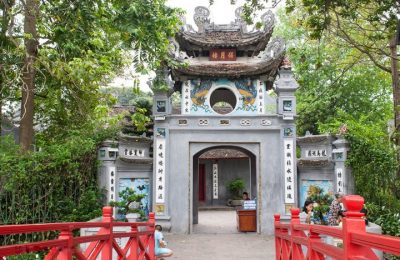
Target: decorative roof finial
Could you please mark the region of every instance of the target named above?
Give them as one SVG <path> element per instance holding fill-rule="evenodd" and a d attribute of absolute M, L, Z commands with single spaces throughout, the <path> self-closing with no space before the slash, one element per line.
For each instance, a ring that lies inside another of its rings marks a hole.
<path fill-rule="evenodd" d="M 198 28 L 198 32 L 202 33 L 205 32 L 205 27 L 210 23 L 210 19 L 208 18 L 210 14 L 210 13 L 209 9 L 203 6 L 199 6 L 195 8 L 195 13 L 193 17 L 194 21 Z"/>
<path fill-rule="evenodd" d="M 272 31 L 274 27 L 275 23 L 275 17 L 274 13 L 270 10 L 269 10 L 261 16 L 261 19 L 264 25 L 264 31 L 267 32 Z"/>
<path fill-rule="evenodd" d="M 281 66 L 281 67 L 286 70 L 290 70 L 292 66 L 291 63 L 290 59 L 289 59 L 286 55 L 282 61 Z"/>

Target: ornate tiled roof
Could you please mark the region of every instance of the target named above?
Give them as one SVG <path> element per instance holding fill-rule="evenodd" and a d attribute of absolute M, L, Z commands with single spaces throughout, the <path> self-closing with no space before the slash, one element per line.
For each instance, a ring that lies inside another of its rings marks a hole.
<path fill-rule="evenodd" d="M 276 38 L 269 42 L 265 50 L 261 52 L 255 57 L 238 57 L 236 61 L 209 61 L 207 57 L 199 58 L 193 58 L 183 55 L 181 51 L 175 49 L 174 58 L 187 63 L 187 66 L 173 69 L 172 73 L 175 78 L 179 78 L 179 76 L 195 77 L 199 76 L 222 77 L 231 77 L 250 76 L 265 75 L 275 78 L 276 73 L 284 58 L 285 50 L 285 45 L 283 39 Z"/>
<path fill-rule="evenodd" d="M 206 7 L 199 6 L 195 8 L 194 20 L 198 28 L 197 32 L 190 25 L 185 24 L 182 29 L 177 35 L 176 38 L 179 43 L 182 50 L 186 51 L 221 47 L 234 47 L 240 50 L 251 50 L 257 53 L 265 48 L 272 34 L 275 22 L 274 14 L 270 10 L 261 16 L 262 24 L 262 29 L 254 29 L 250 32 L 247 31 L 247 24 L 241 17 L 243 10 L 241 7 L 235 10 L 236 20 L 228 24 L 217 24 L 211 23 L 209 18 L 210 12 Z"/>
<path fill-rule="evenodd" d="M 153 158 L 148 157 L 144 158 L 134 158 L 122 155 L 119 155 L 119 159 L 122 161 L 130 163 L 141 164 L 152 164 L 153 162 Z"/>
<path fill-rule="evenodd" d="M 302 167 L 326 167 L 333 166 L 333 162 L 331 160 L 327 159 L 318 159 L 314 160 L 302 159 L 298 159 L 297 162 L 297 166 L 301 168 Z"/>
<path fill-rule="evenodd" d="M 332 136 L 328 135 L 307 135 L 303 137 L 297 137 L 297 144 L 315 143 L 326 142 L 331 140 Z"/>
<path fill-rule="evenodd" d="M 235 12 L 237 19 L 229 24 L 217 24 L 211 23 L 209 18 L 210 12 L 206 7 L 199 6 L 195 8 L 194 20 L 198 28 L 196 32 L 190 25 L 185 24 L 174 40 L 171 40 L 170 51 L 171 58 L 186 65 L 172 69 L 173 80 L 178 81 L 201 77 L 217 78 L 221 77 L 230 78 L 238 78 L 242 76 L 251 77 L 257 77 L 261 76 L 265 77 L 267 82 L 275 79 L 277 72 L 283 61 L 285 52 L 285 42 L 281 39 L 274 39 L 270 41 L 275 22 L 274 14 L 270 10 L 261 16 L 262 24 L 261 28 L 248 31 L 246 22 L 242 18 L 243 8 L 238 8 Z M 224 60 L 210 60 L 211 54 L 226 49 L 233 49 L 234 53 L 230 61 Z"/>
<path fill-rule="evenodd" d="M 150 138 L 145 136 L 146 135 L 140 136 L 134 136 L 126 135 L 122 133 L 120 133 L 119 140 L 128 143 L 138 143 L 136 142 L 145 143 L 151 143 L 154 141 Z"/>

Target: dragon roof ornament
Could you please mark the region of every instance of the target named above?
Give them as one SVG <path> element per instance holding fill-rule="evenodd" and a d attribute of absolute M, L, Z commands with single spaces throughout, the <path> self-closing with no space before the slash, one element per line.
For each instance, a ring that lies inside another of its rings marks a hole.
<path fill-rule="evenodd" d="M 236 18 L 235 21 L 228 24 L 216 24 L 210 21 L 210 11 L 207 7 L 201 6 L 196 6 L 195 11 L 193 18 L 197 27 L 198 27 L 197 33 L 203 33 L 219 31 L 223 31 L 227 32 L 232 31 L 240 32 L 245 34 L 249 32 L 247 32 L 247 26 L 246 22 L 242 19 L 243 11 L 243 7 L 239 7 L 235 10 L 235 14 Z M 268 32 L 272 30 L 275 24 L 275 17 L 272 11 L 269 10 L 261 16 L 261 18 L 263 25 L 263 31 Z M 253 29 L 252 32 L 257 31 L 256 29 Z M 183 19 L 183 21 L 186 26 L 186 23 Z"/>
<path fill-rule="evenodd" d="M 254 28 L 250 31 L 248 31 L 247 24 L 242 17 L 243 11 L 243 7 L 239 7 L 235 11 L 236 20 L 228 24 L 216 24 L 210 20 L 210 11 L 207 7 L 201 6 L 195 7 L 195 12 L 193 18 L 198 30 L 196 30 L 182 19 L 182 27 L 176 38 L 182 49 L 187 50 L 221 47 L 236 47 L 242 50 L 252 50 L 257 53 L 263 49 L 270 38 L 272 34 L 275 23 L 275 16 L 271 10 L 268 11 L 261 16 L 261 20 L 263 25 L 261 28 Z"/>

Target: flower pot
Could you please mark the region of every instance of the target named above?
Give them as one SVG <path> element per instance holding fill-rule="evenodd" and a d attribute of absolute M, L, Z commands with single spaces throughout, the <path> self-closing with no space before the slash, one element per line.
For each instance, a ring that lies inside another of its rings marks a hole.
<path fill-rule="evenodd" d="M 242 204 L 243 200 L 236 200 L 230 199 L 227 201 L 227 205 L 233 207 L 238 206 L 242 206 Z"/>
<path fill-rule="evenodd" d="M 127 215 L 126 213 L 126 218 L 128 221 L 129 222 L 138 222 L 136 221 L 140 218 L 140 214 L 138 213 L 128 213 Z"/>

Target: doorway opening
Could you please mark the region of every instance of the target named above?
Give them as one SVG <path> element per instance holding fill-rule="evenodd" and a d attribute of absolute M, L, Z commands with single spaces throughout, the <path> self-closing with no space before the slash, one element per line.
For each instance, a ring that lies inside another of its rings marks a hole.
<path fill-rule="evenodd" d="M 242 205 L 241 196 L 242 192 L 247 192 L 250 198 L 255 198 L 257 193 L 256 166 L 256 160 L 254 155 L 246 149 L 236 146 L 214 146 L 203 150 L 194 155 L 193 162 L 193 233 L 237 233 L 236 213 L 236 209 Z M 238 180 L 242 181 L 244 187 L 235 198 L 229 188 L 230 184 Z M 236 199 L 233 204 L 231 199 Z"/>

